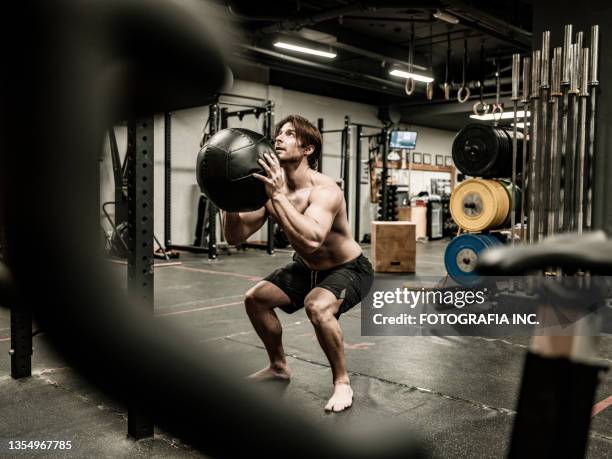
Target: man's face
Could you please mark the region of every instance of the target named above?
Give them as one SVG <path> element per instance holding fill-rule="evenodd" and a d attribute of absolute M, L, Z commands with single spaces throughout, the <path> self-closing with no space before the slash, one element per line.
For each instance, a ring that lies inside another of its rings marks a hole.
<path fill-rule="evenodd" d="M 306 154 L 311 152 L 312 148 L 311 146 L 304 147 L 299 145 L 299 142 L 297 138 L 293 124 L 290 122 L 286 122 L 280 129 L 275 139 L 275 147 L 280 163 L 294 162 L 298 162 L 302 160 Z"/>

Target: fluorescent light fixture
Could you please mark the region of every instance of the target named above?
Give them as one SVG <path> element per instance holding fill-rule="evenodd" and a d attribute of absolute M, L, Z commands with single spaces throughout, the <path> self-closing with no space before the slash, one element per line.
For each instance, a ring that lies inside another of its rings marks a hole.
<path fill-rule="evenodd" d="M 434 78 L 418 74 L 397 69 L 394 69 L 389 72 L 391 75 L 401 77 L 406 79 L 411 78 L 416 81 L 427 83 L 434 82 Z"/>
<path fill-rule="evenodd" d="M 520 129 L 524 129 L 525 127 L 525 123 L 523 122 L 518 122 L 517 124 L 516 122 L 516 127 Z M 530 126 L 531 124 L 532 123 L 527 123 L 527 126 Z M 512 128 L 513 127 L 515 123 L 511 123 Z"/>
<path fill-rule="evenodd" d="M 275 47 L 286 49 L 303 53 L 329 58 L 335 58 L 338 54 L 331 52 L 318 50 L 301 46 L 296 45 L 280 41 L 274 43 Z"/>
<path fill-rule="evenodd" d="M 458 24 L 460 20 L 456 17 L 450 14 L 440 10 L 436 10 L 436 11 L 433 15 L 436 19 L 452 24 Z"/>
<path fill-rule="evenodd" d="M 485 121 L 503 119 L 514 119 L 514 112 L 503 112 L 500 118 L 500 114 L 496 113 L 489 113 L 485 115 L 478 115 L 470 114 L 470 118 Z M 518 110 L 516 114 L 518 118 L 523 118 L 525 113 L 526 112 Z M 530 112 L 527 112 L 527 116 L 530 117 Z"/>

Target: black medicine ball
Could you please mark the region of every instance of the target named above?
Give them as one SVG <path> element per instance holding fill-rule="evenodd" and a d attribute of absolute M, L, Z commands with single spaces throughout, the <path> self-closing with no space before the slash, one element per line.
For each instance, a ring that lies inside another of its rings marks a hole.
<path fill-rule="evenodd" d="M 269 199 L 265 191 L 265 184 L 252 176 L 253 172 L 266 176 L 266 172 L 257 161 L 262 158 L 264 153 L 275 154 L 275 149 L 271 142 L 261 134 L 243 128 L 229 128 L 220 131 L 213 135 L 200 151 L 197 158 L 196 173 L 197 181 L 202 192 L 218 207 L 228 212 L 245 212 L 260 209 Z"/>

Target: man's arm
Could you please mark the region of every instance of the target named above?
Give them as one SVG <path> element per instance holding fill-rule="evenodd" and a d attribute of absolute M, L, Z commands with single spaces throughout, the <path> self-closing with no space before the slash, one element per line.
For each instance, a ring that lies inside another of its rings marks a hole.
<path fill-rule="evenodd" d="M 267 218 L 266 207 L 256 210 L 257 211 L 236 213 L 230 212 L 223 212 L 223 230 L 226 241 L 231 245 L 235 245 L 244 242 L 253 234 L 263 226 Z"/>
<path fill-rule="evenodd" d="M 313 189 L 310 195 L 310 204 L 303 215 L 293 206 L 284 193 L 275 193 L 271 199 L 272 204 L 277 215 L 277 221 L 283 229 L 292 245 L 299 251 L 309 254 L 317 250 L 326 239 L 331 229 L 332 223 L 342 204 L 343 196 L 339 188 L 333 185 Z"/>

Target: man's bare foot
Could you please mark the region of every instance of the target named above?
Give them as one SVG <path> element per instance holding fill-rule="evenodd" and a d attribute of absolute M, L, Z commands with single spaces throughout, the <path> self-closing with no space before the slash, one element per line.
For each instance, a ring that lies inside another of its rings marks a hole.
<path fill-rule="evenodd" d="M 341 382 L 343 383 L 334 383 L 334 391 L 325 408 L 326 412 L 327 411 L 339 412 L 351 407 L 353 399 L 353 391 L 349 383 Z"/>
<path fill-rule="evenodd" d="M 252 374 L 247 377 L 248 380 L 257 381 L 255 382 L 275 380 L 288 381 L 290 380 L 291 372 L 287 364 L 281 365 L 270 366 Z"/>

